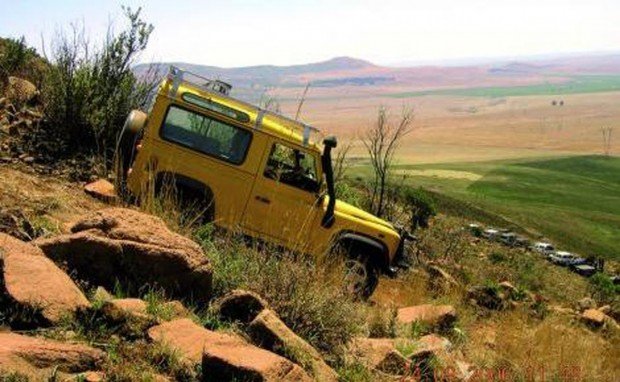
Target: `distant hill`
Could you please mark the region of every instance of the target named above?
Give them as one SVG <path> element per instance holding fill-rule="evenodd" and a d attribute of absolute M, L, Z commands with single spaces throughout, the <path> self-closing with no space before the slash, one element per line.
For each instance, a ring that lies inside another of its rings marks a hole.
<path fill-rule="evenodd" d="M 148 69 L 149 65 L 154 65 L 156 69 L 164 73 L 171 64 L 208 78 L 215 78 L 230 82 L 238 86 L 256 85 L 275 86 L 289 82 L 298 76 L 324 74 L 336 72 L 340 73 L 378 68 L 379 67 L 367 61 L 348 57 L 338 57 L 326 61 L 299 65 L 283 66 L 265 65 L 231 68 L 227 68 L 178 62 L 146 64 L 142 64 L 135 67 L 135 72 L 139 74 L 143 73 Z"/>
<path fill-rule="evenodd" d="M 254 100 L 267 89 L 303 87 L 310 82 L 313 88 L 369 89 L 372 93 L 390 92 L 389 87 L 398 88 L 399 91 L 410 89 L 420 91 L 502 86 L 502 87 L 523 86 L 550 83 L 565 83 L 572 80 L 574 75 L 593 74 L 620 75 L 620 53 L 549 57 L 462 66 L 426 66 L 396 67 L 380 66 L 364 60 L 348 57 L 338 57 L 325 61 L 300 65 L 280 66 L 268 65 L 228 68 L 179 62 L 165 62 L 137 65 L 134 70 L 139 75 L 145 73 L 151 65 L 164 74 L 170 65 L 175 65 L 205 77 L 222 80 L 232 84 L 237 95 Z"/>

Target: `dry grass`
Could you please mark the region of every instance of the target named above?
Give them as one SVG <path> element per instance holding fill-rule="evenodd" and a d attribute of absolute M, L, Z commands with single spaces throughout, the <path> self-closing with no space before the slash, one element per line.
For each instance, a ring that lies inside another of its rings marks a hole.
<path fill-rule="evenodd" d="M 524 380 L 534 370 L 538 376 L 545 372 L 547 380 L 558 378 L 564 380 L 615 381 L 620 371 L 620 366 L 617 361 L 620 354 L 617 338 L 606 339 L 599 333 L 590 331 L 577 322 L 573 322 L 565 316 L 551 316 L 542 321 L 532 320 L 526 311 L 518 310 L 499 314 L 490 321 L 474 323 L 468 328 L 469 340 L 462 350 L 479 367 L 497 370 L 503 369 L 514 376 Z M 581 378 L 567 379 L 565 373 L 570 372 L 579 374 Z"/>

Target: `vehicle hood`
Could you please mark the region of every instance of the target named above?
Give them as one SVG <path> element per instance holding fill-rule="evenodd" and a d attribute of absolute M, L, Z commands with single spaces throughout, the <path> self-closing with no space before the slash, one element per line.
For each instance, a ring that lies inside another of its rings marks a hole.
<path fill-rule="evenodd" d="M 371 214 L 361 209 L 340 200 L 336 200 L 335 207 L 335 212 L 340 214 L 354 217 L 358 219 L 370 222 L 384 226 L 395 231 L 396 231 L 395 227 L 390 223 Z"/>

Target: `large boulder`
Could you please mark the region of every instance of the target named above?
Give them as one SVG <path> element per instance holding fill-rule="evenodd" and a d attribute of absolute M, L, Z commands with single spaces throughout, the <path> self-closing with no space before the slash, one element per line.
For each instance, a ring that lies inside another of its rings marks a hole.
<path fill-rule="evenodd" d="M 169 348 L 174 351 L 180 356 L 182 361 L 194 365 L 202 364 L 203 380 L 208 381 L 241 380 L 264 381 L 309 381 L 313 380 L 299 366 L 282 357 L 248 343 L 241 338 L 235 335 L 210 331 L 196 324 L 189 319 L 178 319 L 148 329 L 148 335 L 151 340 Z"/>
<path fill-rule="evenodd" d="M 422 324 L 428 328 L 447 329 L 451 327 L 458 317 L 455 308 L 450 305 L 436 305 L 424 304 L 422 305 L 407 307 L 399 309 L 397 315 L 397 321 L 401 324 L 409 324 L 417 322 Z"/>
<path fill-rule="evenodd" d="M 275 352 L 281 352 L 281 355 L 301 365 L 313 375 L 318 381 L 338 381 L 338 376 L 334 370 L 327 365 L 318 351 L 295 333 L 280 319 L 276 313 L 269 309 L 264 309 L 259 313 L 249 325 L 249 330 L 255 343 L 262 347 Z"/>
<path fill-rule="evenodd" d="M 47 256 L 75 271 L 78 278 L 86 280 L 93 284 L 112 289 L 117 280 L 128 287 L 139 287 L 146 285 L 163 288 L 168 294 L 204 300 L 209 298 L 211 289 L 212 269 L 208 259 L 198 244 L 189 239 L 169 230 L 161 219 L 138 211 L 122 208 L 109 208 L 95 212 L 89 216 L 78 221 L 71 229 L 73 233 L 52 238 L 37 240 L 36 244 L 44 251 Z"/>
<path fill-rule="evenodd" d="M 0 374 L 16 373 L 27 377 L 34 381 L 49 380 L 53 372 L 58 372 L 68 374 L 80 373 L 95 369 L 105 360 L 105 353 L 100 350 L 81 344 L 71 344 L 40 338 L 32 337 L 6 332 L 0 332 Z"/>
<path fill-rule="evenodd" d="M 37 316 L 41 316 L 45 323 L 56 324 L 64 318 L 72 316 L 78 311 L 90 307 L 89 302 L 72 280 L 36 247 L 0 232 L 0 305 L 8 305 L 21 307 L 31 311 Z M 15 317 L 18 321 L 20 317 Z"/>
<path fill-rule="evenodd" d="M 396 348 L 396 340 L 389 338 L 354 338 L 349 345 L 349 350 L 352 356 L 369 369 L 376 370 L 389 374 L 400 375 L 407 373 L 409 366 L 409 362 Z"/>

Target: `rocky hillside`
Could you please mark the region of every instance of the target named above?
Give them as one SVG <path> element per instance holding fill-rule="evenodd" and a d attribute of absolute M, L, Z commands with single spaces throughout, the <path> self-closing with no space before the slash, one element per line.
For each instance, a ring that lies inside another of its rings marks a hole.
<path fill-rule="evenodd" d="M 4 379 L 41 381 L 52 380 L 169 380 L 362 381 L 411 379 L 478 380 L 492 372 L 522 378 L 535 370 L 560 380 L 615 380 L 618 372 L 618 305 L 603 306 L 592 297 L 587 281 L 565 269 L 551 265 L 523 249 L 511 249 L 480 239 L 460 228 L 466 221 L 440 214 L 420 237 L 416 266 L 394 279 L 384 278 L 369 302 L 352 301 L 324 281 L 333 278 L 329 270 L 306 266 L 302 260 L 274 259 L 273 253 L 247 247 L 228 234 L 210 230 L 189 233 L 190 239 L 167 228 L 175 224 L 134 209 L 115 206 L 116 201 L 100 183 L 86 188 L 93 197 L 85 193 L 81 184 L 34 172 L 31 163 L 18 162 L 0 166 L 0 200 L 3 232 L 0 236 L 1 275 L 0 298 L 0 369 Z"/>

